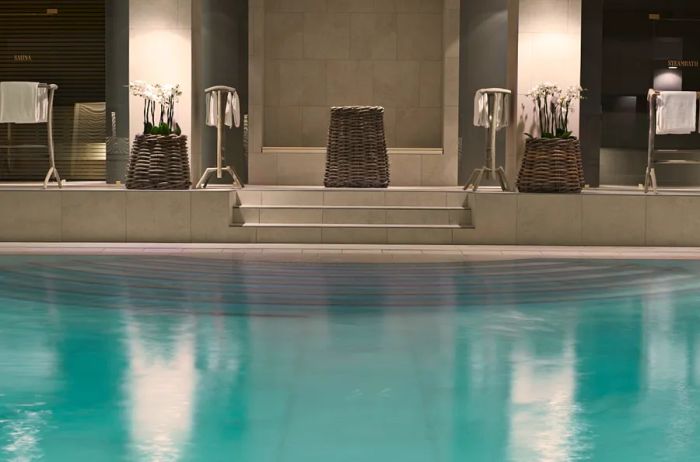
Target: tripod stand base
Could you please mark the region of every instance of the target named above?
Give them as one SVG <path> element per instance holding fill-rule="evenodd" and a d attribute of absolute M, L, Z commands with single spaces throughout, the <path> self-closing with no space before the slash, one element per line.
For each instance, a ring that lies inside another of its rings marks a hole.
<path fill-rule="evenodd" d="M 485 176 L 486 179 L 494 177 L 498 178 L 501 187 L 503 191 L 509 191 L 509 188 L 504 169 L 502 167 L 498 167 L 495 171 L 488 167 L 482 167 L 482 168 L 474 170 L 463 190 L 469 190 L 471 187 L 474 192 L 476 192 Z"/>
<path fill-rule="evenodd" d="M 222 178 L 222 175 L 217 174 L 220 171 L 216 168 L 207 168 L 199 181 L 196 186 L 196 189 L 205 189 L 207 186 L 213 175 L 217 175 L 217 178 Z M 232 167 L 224 167 L 221 171 L 229 174 L 232 178 L 234 188 L 237 184 L 241 189 L 245 187 L 242 182 Z"/>
<path fill-rule="evenodd" d="M 52 179 L 55 179 L 56 184 L 60 190 L 62 188 L 63 184 L 57 169 L 53 166 L 51 166 L 45 178 L 44 183 L 44 189 L 48 189 L 49 185 L 52 184 Z"/>

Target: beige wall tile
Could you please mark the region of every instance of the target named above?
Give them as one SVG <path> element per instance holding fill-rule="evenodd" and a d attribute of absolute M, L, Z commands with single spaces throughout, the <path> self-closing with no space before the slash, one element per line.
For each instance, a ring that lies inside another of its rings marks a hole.
<path fill-rule="evenodd" d="M 443 109 L 439 108 L 401 108 L 397 110 L 396 127 L 397 145 L 402 147 L 415 148 L 442 148 Z"/>
<path fill-rule="evenodd" d="M 266 107 L 264 115 L 264 142 L 265 146 L 274 147 L 292 147 L 301 145 L 302 137 L 302 115 L 300 107 Z"/>
<path fill-rule="evenodd" d="M 258 242 L 263 243 L 309 243 L 313 244 L 322 242 L 322 228 L 296 228 L 280 227 L 276 228 L 259 228 L 257 231 L 257 238 Z"/>
<path fill-rule="evenodd" d="M 326 66 L 324 61 L 304 60 L 284 60 L 279 62 L 279 78 L 275 81 L 280 87 L 275 91 L 279 96 L 279 104 L 282 106 L 325 106 L 327 102 L 326 97 Z"/>
<path fill-rule="evenodd" d="M 302 107 L 302 140 L 303 146 L 310 147 L 325 147 L 328 143 L 328 134 L 330 119 L 330 111 L 328 107 Z"/>
<path fill-rule="evenodd" d="M 249 183 L 253 185 L 277 185 L 277 154 L 272 154 L 254 153 L 249 156 Z"/>
<path fill-rule="evenodd" d="M 267 12 L 265 20 L 265 59 L 299 59 L 303 57 L 304 49 L 304 15 L 300 13 L 277 13 Z"/>
<path fill-rule="evenodd" d="M 700 246 L 700 207 L 700 197 L 688 196 L 650 196 L 646 198 L 647 202 L 646 221 L 647 225 L 646 244 L 652 246 Z"/>
<path fill-rule="evenodd" d="M 267 190 L 262 192 L 262 205 L 292 205 L 315 206 L 323 206 L 324 190 L 314 191 L 302 191 L 286 190 L 281 191 Z"/>
<path fill-rule="evenodd" d="M 517 227 L 517 243 L 523 245 L 581 245 L 581 230 L 582 218 L 581 195 L 559 195 L 547 194 L 543 195 L 529 194 L 518 194 Z M 478 225 L 478 212 L 474 215 Z"/>
<path fill-rule="evenodd" d="M 268 209 L 262 208 L 264 209 L 260 209 L 260 223 L 265 223 L 270 224 L 279 223 L 319 224 L 323 222 L 323 211 L 321 208 L 311 209 L 306 209 L 302 208 L 296 209 L 290 209 L 282 208 L 278 209 L 274 208 Z"/>
<path fill-rule="evenodd" d="M 400 12 L 422 13 L 431 12 L 439 12 L 443 10 L 444 6 L 444 0 L 396 0 L 396 10 Z"/>
<path fill-rule="evenodd" d="M 251 57 L 264 56 L 265 9 L 260 7 L 251 7 L 249 15 L 249 26 L 250 30 L 249 47 L 249 52 Z"/>
<path fill-rule="evenodd" d="M 326 0 L 266 0 L 265 7 L 268 11 L 287 12 L 295 12 L 318 11 L 324 11 L 326 6 Z"/>
<path fill-rule="evenodd" d="M 277 170 L 278 184 L 283 185 L 323 185 L 325 169 L 325 156 L 317 154 L 293 154 L 291 155 L 278 155 Z"/>
<path fill-rule="evenodd" d="M 444 56 L 450 58 L 459 59 L 460 48 L 459 44 L 460 38 L 460 17 L 459 6 L 455 9 L 446 9 L 444 12 L 444 26 L 443 37 Z"/>
<path fill-rule="evenodd" d="M 386 217 L 387 223 L 391 224 L 416 225 L 446 225 L 450 224 L 450 215 L 448 211 L 436 209 L 432 210 L 419 209 L 413 210 L 393 210 L 387 210 Z"/>
<path fill-rule="evenodd" d="M 421 186 L 421 167 L 422 163 L 420 155 L 390 155 L 390 177 L 392 186 Z"/>
<path fill-rule="evenodd" d="M 446 206 L 446 193 L 439 191 L 427 191 L 417 194 L 414 192 L 394 191 L 386 191 L 386 206 L 396 206 L 437 207 L 442 207 Z"/>
<path fill-rule="evenodd" d="M 83 191 L 61 191 L 61 210 L 62 240 L 66 242 L 126 242 L 126 193 L 122 191 L 91 191 L 87 193 Z"/>
<path fill-rule="evenodd" d="M 424 61 L 420 63 L 420 107 L 433 107 L 442 108 L 444 96 L 443 87 L 444 65 L 442 61 Z"/>
<path fill-rule="evenodd" d="M 310 59 L 348 59 L 350 56 L 350 15 L 343 13 L 304 13 L 304 57 Z"/>
<path fill-rule="evenodd" d="M 234 193 L 229 191 L 199 191 L 191 191 L 191 231 L 192 242 L 199 243 L 250 242 L 254 241 L 254 232 L 251 240 L 249 230 L 248 235 L 249 239 L 233 239 L 232 222 L 232 206 Z"/>
<path fill-rule="evenodd" d="M 283 87 L 281 77 L 280 67 L 282 61 L 277 59 L 273 60 L 269 59 L 265 61 L 263 78 L 264 82 L 264 103 L 269 107 L 280 106 L 280 94 Z"/>
<path fill-rule="evenodd" d="M 396 0 L 374 0 L 373 11 L 380 13 L 395 12 L 397 11 Z"/>
<path fill-rule="evenodd" d="M 385 191 L 373 190 L 367 191 L 358 190 L 354 191 L 325 191 L 323 195 L 324 197 L 324 205 L 329 206 L 379 206 L 384 205 L 385 199 Z"/>
<path fill-rule="evenodd" d="M 327 5 L 328 11 L 333 12 L 365 13 L 375 11 L 375 0 L 327 0 Z"/>
<path fill-rule="evenodd" d="M 397 17 L 393 14 L 353 14 L 351 17 L 351 29 L 350 58 L 355 59 L 365 60 L 372 59 L 372 60 L 381 59 L 388 60 L 397 58 Z"/>
<path fill-rule="evenodd" d="M 373 78 L 374 102 L 379 105 L 396 108 L 399 107 L 418 107 L 420 103 L 420 63 L 417 61 L 374 61 Z"/>
<path fill-rule="evenodd" d="M 356 228 L 325 228 L 323 231 L 323 243 L 328 244 L 385 244 L 387 241 L 387 233 L 386 229 Z"/>
<path fill-rule="evenodd" d="M 456 192 L 448 192 L 446 195 L 446 207 L 471 207 L 472 203 L 470 199 L 470 194 L 466 192 L 458 191 L 460 192 L 454 191 Z"/>
<path fill-rule="evenodd" d="M 130 0 L 129 7 L 129 27 L 133 29 L 175 29 L 180 27 L 179 16 L 178 0 L 155 0 L 146 2 Z"/>
<path fill-rule="evenodd" d="M 444 88 L 443 95 L 444 99 L 443 103 L 444 107 L 459 107 L 459 59 L 451 58 L 445 58 L 443 76 Z"/>
<path fill-rule="evenodd" d="M 255 190 L 247 188 L 235 191 L 235 196 L 232 205 L 262 205 L 262 190 Z"/>
<path fill-rule="evenodd" d="M 259 224 L 261 221 L 261 208 L 241 207 L 237 207 L 232 209 L 232 216 L 231 223 L 235 225 L 254 224 Z"/>
<path fill-rule="evenodd" d="M 372 62 L 368 61 L 327 61 L 327 99 L 329 106 L 360 105 L 373 105 L 373 71 Z"/>
<path fill-rule="evenodd" d="M 480 193 L 469 195 L 468 202 L 471 206 L 473 211 L 472 220 L 475 227 L 475 232 L 455 233 L 456 244 L 485 244 L 514 245 L 516 241 L 517 217 L 517 195 L 508 193 Z"/>
<path fill-rule="evenodd" d="M 386 219 L 387 214 L 385 210 L 377 209 L 325 209 L 323 213 L 323 223 L 330 224 L 383 224 L 387 222 Z"/>
<path fill-rule="evenodd" d="M 396 109 L 394 108 L 385 107 L 384 115 L 385 135 L 386 141 L 389 148 L 397 147 L 396 127 Z"/>
<path fill-rule="evenodd" d="M 612 243 L 616 245 L 641 246 L 645 245 L 646 225 L 646 198 L 642 196 L 602 195 L 582 195 L 582 245 L 608 245 Z"/>
<path fill-rule="evenodd" d="M 437 245 L 448 245 L 452 244 L 452 229 L 417 228 L 413 229 L 409 228 L 394 228 L 387 231 L 389 244 L 414 244 Z"/>
<path fill-rule="evenodd" d="M 457 172 L 458 170 L 458 161 L 456 153 L 450 151 L 450 155 L 446 149 L 445 154 L 440 156 L 436 155 L 425 155 L 421 156 L 422 162 L 422 186 L 456 186 L 458 178 Z"/>
<path fill-rule="evenodd" d="M 25 242 L 57 242 L 61 240 L 61 193 L 57 191 L 3 191 L 0 195 L 0 240 L 6 242 L 10 241 Z"/>
<path fill-rule="evenodd" d="M 127 242 L 163 242 L 184 243 L 191 242 L 191 194 L 187 191 L 127 191 L 126 196 L 126 234 Z"/>
<path fill-rule="evenodd" d="M 404 60 L 441 60 L 444 58 L 443 45 L 443 16 L 441 12 L 440 14 L 398 14 L 398 58 Z"/>

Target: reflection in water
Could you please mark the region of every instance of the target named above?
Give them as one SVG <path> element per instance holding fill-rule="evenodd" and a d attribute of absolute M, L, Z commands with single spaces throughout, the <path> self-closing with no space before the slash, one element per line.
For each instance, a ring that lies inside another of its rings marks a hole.
<path fill-rule="evenodd" d="M 584 428 L 578 420 L 578 410 L 575 401 L 575 391 L 576 381 L 574 340 L 570 332 L 566 332 L 562 349 L 546 357 L 539 357 L 526 344 L 516 345 L 510 361 L 513 366 L 512 376 L 510 460 L 534 460 L 547 462 L 575 460 L 584 452 L 583 434 Z"/>
<path fill-rule="evenodd" d="M 199 461 L 224 460 L 264 462 L 399 460 L 403 462 L 458 461 L 693 461 L 700 450 L 700 318 L 700 263 L 670 263 L 529 261 L 436 265 L 304 265 L 179 258 L 66 258 L 0 259 L 0 461 Z"/>
<path fill-rule="evenodd" d="M 186 317 L 163 338 L 155 333 L 160 330 L 162 318 L 158 317 L 137 319 L 127 313 L 126 334 L 130 372 L 126 383 L 129 411 L 131 415 L 131 435 L 138 453 L 136 460 L 163 461 L 175 461 L 180 459 L 191 430 L 197 375 L 195 367 L 195 353 L 194 320 L 190 317 Z"/>

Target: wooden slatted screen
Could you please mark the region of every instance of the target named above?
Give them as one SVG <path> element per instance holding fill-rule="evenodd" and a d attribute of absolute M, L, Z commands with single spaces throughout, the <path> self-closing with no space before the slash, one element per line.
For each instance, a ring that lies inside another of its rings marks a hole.
<path fill-rule="evenodd" d="M 0 81 L 35 81 L 59 84 L 55 105 L 55 138 L 58 169 L 65 178 L 75 180 L 102 180 L 105 176 L 105 24 L 105 0 L 0 0 Z M 47 171 L 47 149 L 0 149 L 0 180 L 40 180 Z M 10 136 L 13 144 L 40 143 L 45 144 L 46 128 L 40 125 L 13 126 L 9 135 L 7 124 L 0 126 L 0 145 L 6 145 Z"/>

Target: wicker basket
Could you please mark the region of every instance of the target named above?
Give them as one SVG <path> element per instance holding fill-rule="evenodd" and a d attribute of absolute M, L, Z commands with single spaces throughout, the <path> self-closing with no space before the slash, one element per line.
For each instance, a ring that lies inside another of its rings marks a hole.
<path fill-rule="evenodd" d="M 517 185 L 520 192 L 529 193 L 580 193 L 585 183 L 580 144 L 579 139 L 533 139 L 527 140 L 525 153 L 519 175 Z"/>
<path fill-rule="evenodd" d="M 328 143 L 325 178 L 324 183 L 326 187 L 369 188 L 387 188 L 390 182 L 389 167 L 384 127 L 384 109 L 380 107 L 332 107 L 331 112 L 331 119 Z"/>
<path fill-rule="evenodd" d="M 186 136 L 171 135 L 167 136 L 159 135 L 137 135 L 133 143 L 127 175 L 126 185 L 127 189 L 150 190 L 180 190 L 187 189 L 191 186 L 189 160 Z"/>

